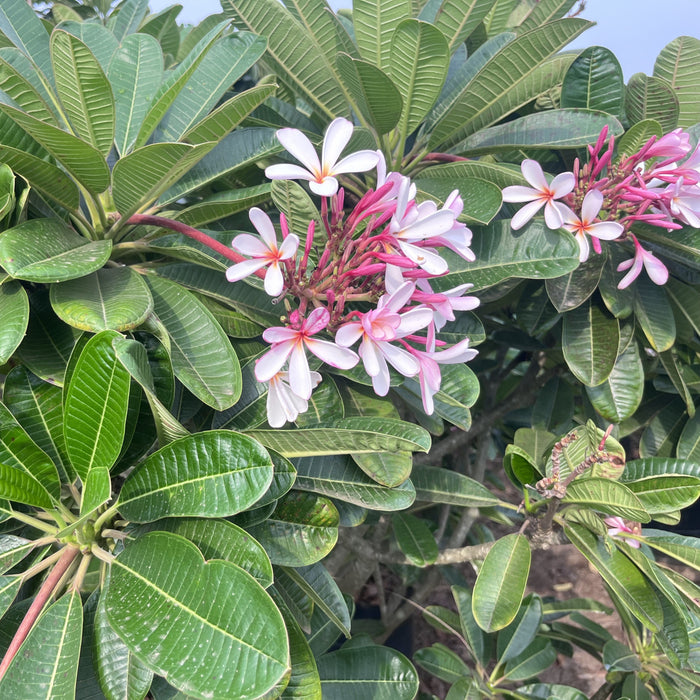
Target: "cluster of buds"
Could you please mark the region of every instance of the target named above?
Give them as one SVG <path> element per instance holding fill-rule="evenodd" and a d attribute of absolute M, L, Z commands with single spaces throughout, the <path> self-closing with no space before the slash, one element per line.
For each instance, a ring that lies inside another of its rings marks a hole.
<path fill-rule="evenodd" d="M 361 360 L 377 395 L 387 395 L 390 385 L 390 366 L 405 377 L 416 377 L 420 384 L 424 410 L 433 413 L 433 396 L 441 386 L 440 364 L 464 363 L 476 355 L 467 338 L 446 349 L 436 335 L 447 322 L 455 319 L 454 311 L 474 309 L 479 303 L 475 297 L 463 295 L 471 285 L 464 284 L 444 292 L 434 292 L 429 279 L 447 274 L 448 266 L 438 249 L 446 246 L 465 259 L 472 260 L 471 231 L 457 220 L 464 206 L 456 189 L 441 208 L 433 201 L 416 202 L 416 188 L 409 178 L 387 170 L 381 151 L 360 151 L 338 160 L 352 135 L 353 125 L 342 117 L 333 121 L 325 133 L 321 160 L 306 135 L 289 127 L 276 132 L 280 143 L 303 165 L 279 164 L 266 168 L 269 179 L 299 179 L 308 181 L 311 191 L 321 197 L 320 231 L 312 219 L 302 239 L 290 230 L 284 214 L 280 215 L 281 244 L 269 215 L 257 208 L 250 210 L 250 220 L 260 236 L 241 234 L 232 241 L 233 249 L 249 258 L 227 269 L 227 280 L 237 281 L 254 274 L 264 279 L 265 292 L 286 304 L 285 325 L 264 330 L 263 339 L 272 346 L 256 361 L 255 374 L 258 381 L 269 383 L 267 407 L 268 423 L 278 428 L 307 410 L 311 393 L 322 377 L 309 367 L 308 353 L 335 368 L 349 370 Z M 346 211 L 346 195 L 336 176 L 370 171 L 376 168 L 376 187 L 362 193 L 350 211 Z"/>
<path fill-rule="evenodd" d="M 575 235 L 580 249 L 579 260 L 584 263 L 589 257 L 591 244 L 597 255 L 602 252 L 601 239 L 632 242 L 635 256 L 618 264 L 618 271 L 629 270 L 617 286 L 622 290 L 630 285 L 644 268 L 654 283 L 661 285 L 668 280 L 668 269 L 652 252 L 643 248 L 632 228 L 638 221 L 672 231 L 687 225 L 700 228 L 700 146 L 692 150 L 688 134 L 678 129 L 659 138 L 651 137 L 637 153 L 614 160 L 615 139 L 609 138 L 607 126 L 601 133 L 595 145 L 589 147 L 589 162 L 582 168 L 577 158 L 572 172 L 560 173 L 549 184 L 540 166 L 535 160 L 524 160 L 521 166 L 522 174 L 532 187 L 510 186 L 503 190 L 503 201 L 517 203 L 528 202 L 513 217 L 511 225 L 517 231 L 543 207 L 545 223 L 550 229 L 564 228 Z"/>

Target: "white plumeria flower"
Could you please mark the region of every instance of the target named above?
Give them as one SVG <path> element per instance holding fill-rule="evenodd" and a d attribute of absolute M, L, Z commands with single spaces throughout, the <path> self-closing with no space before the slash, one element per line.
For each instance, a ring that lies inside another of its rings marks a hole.
<path fill-rule="evenodd" d="M 271 427 L 276 428 L 281 427 L 287 422 L 292 422 L 296 420 L 299 414 L 306 412 L 308 408 L 308 400 L 301 397 L 294 393 L 289 384 L 289 373 L 285 371 L 280 371 L 270 379 L 266 405 L 268 422 Z M 321 381 L 321 376 L 318 372 L 310 371 L 312 388 L 316 387 Z"/>
<path fill-rule="evenodd" d="M 519 186 L 510 186 L 503 189 L 503 201 L 511 203 L 529 202 L 514 215 L 511 221 L 512 229 L 517 230 L 524 226 L 544 205 L 544 216 L 546 225 L 552 229 L 560 228 L 563 222 L 562 213 L 560 209 L 561 205 L 553 201 L 563 197 L 572 192 L 575 185 L 575 177 L 573 173 L 569 172 L 558 174 L 549 185 L 538 162 L 530 159 L 522 161 L 521 168 L 522 174 L 533 187 Z"/>
<path fill-rule="evenodd" d="M 669 209 L 672 215 L 684 223 L 696 228 L 700 228 L 700 189 L 697 185 L 691 186 L 682 186 L 683 177 L 680 177 L 675 184 L 668 187 L 666 192 L 669 197 Z"/>
<path fill-rule="evenodd" d="M 585 196 L 581 208 L 581 216 L 577 217 L 575 213 L 563 204 L 560 209 L 563 219 L 563 227 L 575 235 L 580 248 L 579 261 L 584 262 L 589 258 L 590 248 L 587 236 L 592 236 L 604 240 L 614 240 L 623 234 L 624 228 L 621 224 L 611 221 L 594 221 L 601 209 L 604 199 L 603 194 L 597 190 L 590 190 Z"/>
<path fill-rule="evenodd" d="M 392 293 L 383 296 L 378 300 L 377 308 L 362 315 L 361 321 L 345 323 L 336 333 L 336 344 L 347 348 L 361 338 L 359 354 L 362 359 L 365 370 L 372 380 L 374 391 L 380 396 L 386 396 L 390 386 L 390 376 L 387 362 L 403 375 L 408 377 L 415 376 L 419 370 L 418 361 L 406 350 L 391 344 L 391 341 L 407 336 L 431 323 L 433 315 L 432 311 L 426 307 L 416 307 L 402 314 L 398 313 L 409 301 L 415 288 L 414 283 L 406 282 Z"/>
<path fill-rule="evenodd" d="M 639 535 L 641 532 L 641 527 L 639 522 L 626 521 L 622 518 L 618 516 L 605 517 L 604 521 L 608 528 L 608 535 L 614 539 L 619 539 L 625 542 L 633 548 L 641 548 L 641 542 L 633 537 L 618 537 L 622 533 L 633 535 Z"/>
<path fill-rule="evenodd" d="M 338 190 L 338 182 L 335 176 L 344 173 L 364 172 L 376 166 L 379 158 L 375 151 L 365 150 L 355 152 L 338 161 L 341 153 L 351 138 L 353 127 L 351 122 L 341 117 L 334 120 L 329 126 L 325 133 L 322 150 L 321 162 L 312 143 L 300 130 L 289 128 L 284 128 L 277 131 L 277 138 L 287 151 L 303 164 L 304 168 L 291 164 L 278 164 L 267 167 L 264 174 L 270 179 L 300 179 L 309 181 L 309 187 L 315 193 L 321 196 L 333 196 Z"/>
<path fill-rule="evenodd" d="M 231 246 L 240 253 L 251 257 L 251 259 L 238 263 L 227 269 L 226 276 L 228 281 L 233 282 L 241 280 L 269 264 L 264 280 L 264 287 L 267 294 L 274 297 L 282 293 L 284 286 L 283 274 L 280 265 L 281 261 L 293 258 L 299 245 L 299 240 L 297 236 L 290 233 L 279 247 L 274 227 L 268 215 L 258 208 L 254 207 L 249 212 L 249 218 L 260 235 L 260 239 L 250 234 L 241 234 L 235 237 Z"/>

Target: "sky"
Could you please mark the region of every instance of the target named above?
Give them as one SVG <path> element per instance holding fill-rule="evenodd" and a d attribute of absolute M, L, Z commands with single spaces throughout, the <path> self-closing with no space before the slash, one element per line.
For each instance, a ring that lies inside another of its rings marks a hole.
<path fill-rule="evenodd" d="M 585 32 L 567 48 L 583 48 L 594 45 L 604 46 L 614 52 L 621 64 L 626 79 L 636 72 L 652 73 L 655 59 L 662 48 L 673 39 L 684 34 L 700 38 L 700 0 L 587 0 L 585 10 L 580 16 L 598 23 Z M 221 11 L 219 0 L 179 0 L 178 4 L 184 5 L 178 19 L 183 23 L 197 23 L 207 16 Z M 176 0 L 151 0 L 150 7 L 155 12 L 173 4 Z M 351 6 L 351 0 L 331 0 L 330 5 L 336 9 Z"/>

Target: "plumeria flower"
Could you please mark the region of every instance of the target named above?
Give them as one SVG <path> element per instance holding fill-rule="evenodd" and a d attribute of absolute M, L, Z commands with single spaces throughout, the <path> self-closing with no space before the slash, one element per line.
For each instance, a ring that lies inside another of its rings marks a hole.
<path fill-rule="evenodd" d="M 700 189 L 696 186 L 682 186 L 683 179 L 681 176 L 672 187 L 670 185 L 666 193 L 668 200 L 668 208 L 671 214 L 681 221 L 695 228 L 700 228 Z"/>
<path fill-rule="evenodd" d="M 345 347 L 340 347 L 333 342 L 321 340 L 312 337 L 325 328 L 330 319 L 330 313 L 326 308 L 320 307 L 313 310 L 306 319 L 301 319 L 299 313 L 295 311 L 289 316 L 292 326 L 267 328 L 263 333 L 263 339 L 272 345 L 271 349 L 256 361 L 255 375 L 259 382 L 269 381 L 278 374 L 287 360 L 289 360 L 289 385 L 294 394 L 306 400 L 310 398 L 314 385 L 306 354 L 306 349 L 331 366 L 342 369 L 351 369 L 359 360 L 357 354 Z"/>
<path fill-rule="evenodd" d="M 390 343 L 429 325 L 433 315 L 432 311 L 426 307 L 416 307 L 399 315 L 399 311 L 409 302 L 415 286 L 412 282 L 405 282 L 391 294 L 383 295 L 379 300 L 376 309 L 363 314 L 360 321 L 351 321 L 340 327 L 336 334 L 336 343 L 347 348 L 361 339 L 359 354 L 362 359 L 365 370 L 372 380 L 374 391 L 380 396 L 384 396 L 389 392 L 390 378 L 387 362 L 403 375 L 408 377 L 415 376 L 419 370 L 419 363 L 409 352 Z"/>
<path fill-rule="evenodd" d="M 287 151 L 306 167 L 290 164 L 278 164 L 267 167 L 264 174 L 270 179 L 300 179 L 309 181 L 309 187 L 315 193 L 321 196 L 333 196 L 338 190 L 338 182 L 335 176 L 343 173 L 364 172 L 376 166 L 379 159 L 375 151 L 363 150 L 349 155 L 338 161 L 341 153 L 351 138 L 353 127 L 352 123 L 341 117 L 332 121 L 325 133 L 322 150 L 322 157 L 320 162 L 314 147 L 309 139 L 298 129 L 284 128 L 277 131 L 277 138 Z"/>
<path fill-rule="evenodd" d="M 547 227 L 554 229 L 562 227 L 563 219 L 559 204 L 554 201 L 571 193 L 575 185 L 575 177 L 573 173 L 569 172 L 559 174 L 548 184 L 541 167 L 535 160 L 527 159 L 522 162 L 521 167 L 522 174 L 532 187 L 520 186 L 509 186 L 503 189 L 503 201 L 511 203 L 529 202 L 514 215 L 511 221 L 512 229 L 517 230 L 523 227 L 544 205 L 544 216 Z"/>
<path fill-rule="evenodd" d="M 623 234 L 624 228 L 621 224 L 611 221 L 594 221 L 601 209 L 604 199 L 603 194 L 597 190 L 590 190 L 584 198 L 581 208 L 581 216 L 577 217 L 571 209 L 562 205 L 561 211 L 563 219 L 563 227 L 575 235 L 580 248 L 579 261 L 584 262 L 588 259 L 590 251 L 587 235 L 606 240 L 614 240 Z"/>
<path fill-rule="evenodd" d="M 636 237 L 632 236 L 635 247 L 635 253 L 634 257 L 619 264 L 616 270 L 621 271 L 629 269 L 629 272 L 623 278 L 618 285 L 618 289 L 625 289 L 640 275 L 643 266 L 651 279 L 656 285 L 661 285 L 665 284 L 669 276 L 668 270 L 662 262 L 654 256 L 652 252 L 644 250 Z"/>
<path fill-rule="evenodd" d="M 473 287 L 472 283 L 466 283 L 442 292 L 434 292 L 427 279 L 418 279 L 417 284 L 418 289 L 413 295 L 413 300 L 430 308 L 433 312 L 433 325 L 438 332 L 449 321 L 455 321 L 454 310 L 472 310 L 479 306 L 480 300 L 473 296 L 463 296 L 464 292 Z"/>
<path fill-rule="evenodd" d="M 641 534 L 641 525 L 637 522 L 627 521 L 618 516 L 605 518 L 604 521 L 608 527 L 608 535 L 613 538 L 622 540 L 632 547 L 637 548 L 641 547 L 640 541 L 636 539 L 627 537 L 623 538 L 617 537 L 621 533 L 627 533 L 637 535 Z"/>
<path fill-rule="evenodd" d="M 285 371 L 280 371 L 270 379 L 266 405 L 268 422 L 271 427 L 276 428 L 281 427 L 287 422 L 294 422 L 299 414 L 306 412 L 308 408 L 308 400 L 301 397 L 294 393 L 289 384 L 289 373 Z M 310 371 L 312 388 L 316 387 L 321 380 L 321 376 L 318 372 Z"/>
<path fill-rule="evenodd" d="M 678 128 L 671 132 L 662 136 L 643 152 L 646 159 L 656 157 L 679 159 L 687 155 L 691 149 L 689 134 Z"/>
<path fill-rule="evenodd" d="M 249 218 L 260 235 L 260 239 L 250 234 L 241 234 L 235 237 L 231 245 L 236 250 L 242 254 L 251 256 L 251 259 L 238 263 L 227 269 L 226 274 L 227 280 L 231 282 L 239 281 L 268 265 L 264 280 L 264 287 L 267 294 L 276 297 L 282 293 L 284 286 L 283 274 L 280 265 L 281 261 L 293 258 L 299 245 L 299 239 L 295 234 L 289 234 L 279 248 L 274 227 L 268 215 L 258 208 L 254 207 L 249 212 Z"/>

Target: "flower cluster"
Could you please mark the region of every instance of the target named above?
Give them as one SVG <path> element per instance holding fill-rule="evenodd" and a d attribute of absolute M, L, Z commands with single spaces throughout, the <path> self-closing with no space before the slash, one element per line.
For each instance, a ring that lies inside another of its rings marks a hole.
<path fill-rule="evenodd" d="M 632 229 L 638 222 L 671 230 L 680 229 L 684 224 L 700 228 L 700 146 L 692 150 L 688 134 L 678 129 L 659 138 L 653 136 L 635 154 L 615 159 L 615 137 L 608 139 L 607 127 L 601 133 L 596 144 L 589 147 L 590 161 L 582 168 L 577 158 L 573 171 L 559 174 L 549 184 L 540 166 L 535 160 L 525 160 L 521 165 L 522 174 L 531 186 L 510 186 L 503 190 L 504 202 L 527 203 L 512 217 L 511 226 L 517 231 L 543 207 L 546 226 L 553 229 L 562 227 L 574 234 L 579 245 L 579 261 L 584 262 L 589 258 L 591 245 L 596 253 L 602 253 L 601 240 L 633 243 L 633 257 L 620 263 L 617 271 L 629 270 L 617 286 L 622 290 L 630 285 L 644 268 L 652 281 L 660 285 L 668 280 L 668 269 L 651 251 L 644 249 Z"/>
<path fill-rule="evenodd" d="M 259 382 L 269 382 L 267 409 L 269 425 L 279 427 L 307 410 L 309 399 L 321 376 L 309 367 L 308 354 L 337 369 L 349 370 L 361 361 L 377 395 L 387 395 L 390 385 L 390 366 L 405 377 L 415 377 L 420 385 L 425 413 L 433 412 L 433 396 L 441 386 L 440 364 L 464 363 L 476 355 L 467 338 L 448 348 L 436 336 L 445 323 L 455 319 L 454 311 L 476 308 L 479 299 L 463 294 L 472 286 L 467 283 L 443 292 L 434 291 L 429 280 L 448 273 L 448 265 L 438 250 L 446 246 L 466 260 L 473 260 L 470 230 L 458 220 L 464 206 L 457 190 L 451 193 L 442 208 L 432 201 L 416 202 L 416 188 L 409 178 L 387 170 L 382 153 L 364 150 L 339 159 L 352 134 L 353 125 L 344 118 L 335 119 L 325 132 L 321 160 L 307 137 L 298 130 L 286 128 L 276 132 L 281 144 L 303 165 L 283 164 L 269 166 L 265 174 L 272 179 L 299 179 L 308 181 L 311 191 L 321 196 L 320 231 L 313 219 L 304 234 L 290 232 L 284 213 L 280 215 L 281 244 L 271 219 L 261 210 L 253 207 L 249 217 L 260 237 L 242 233 L 232 241 L 233 249 L 249 258 L 228 268 L 227 279 L 233 282 L 264 271 L 264 290 L 271 296 L 284 299 L 287 310 L 285 325 L 266 329 L 262 337 L 271 347 L 256 361 L 255 374 Z M 346 212 L 346 191 L 339 186 L 337 175 L 365 172 L 376 168 L 376 188 L 360 192 L 353 208 Z"/>

